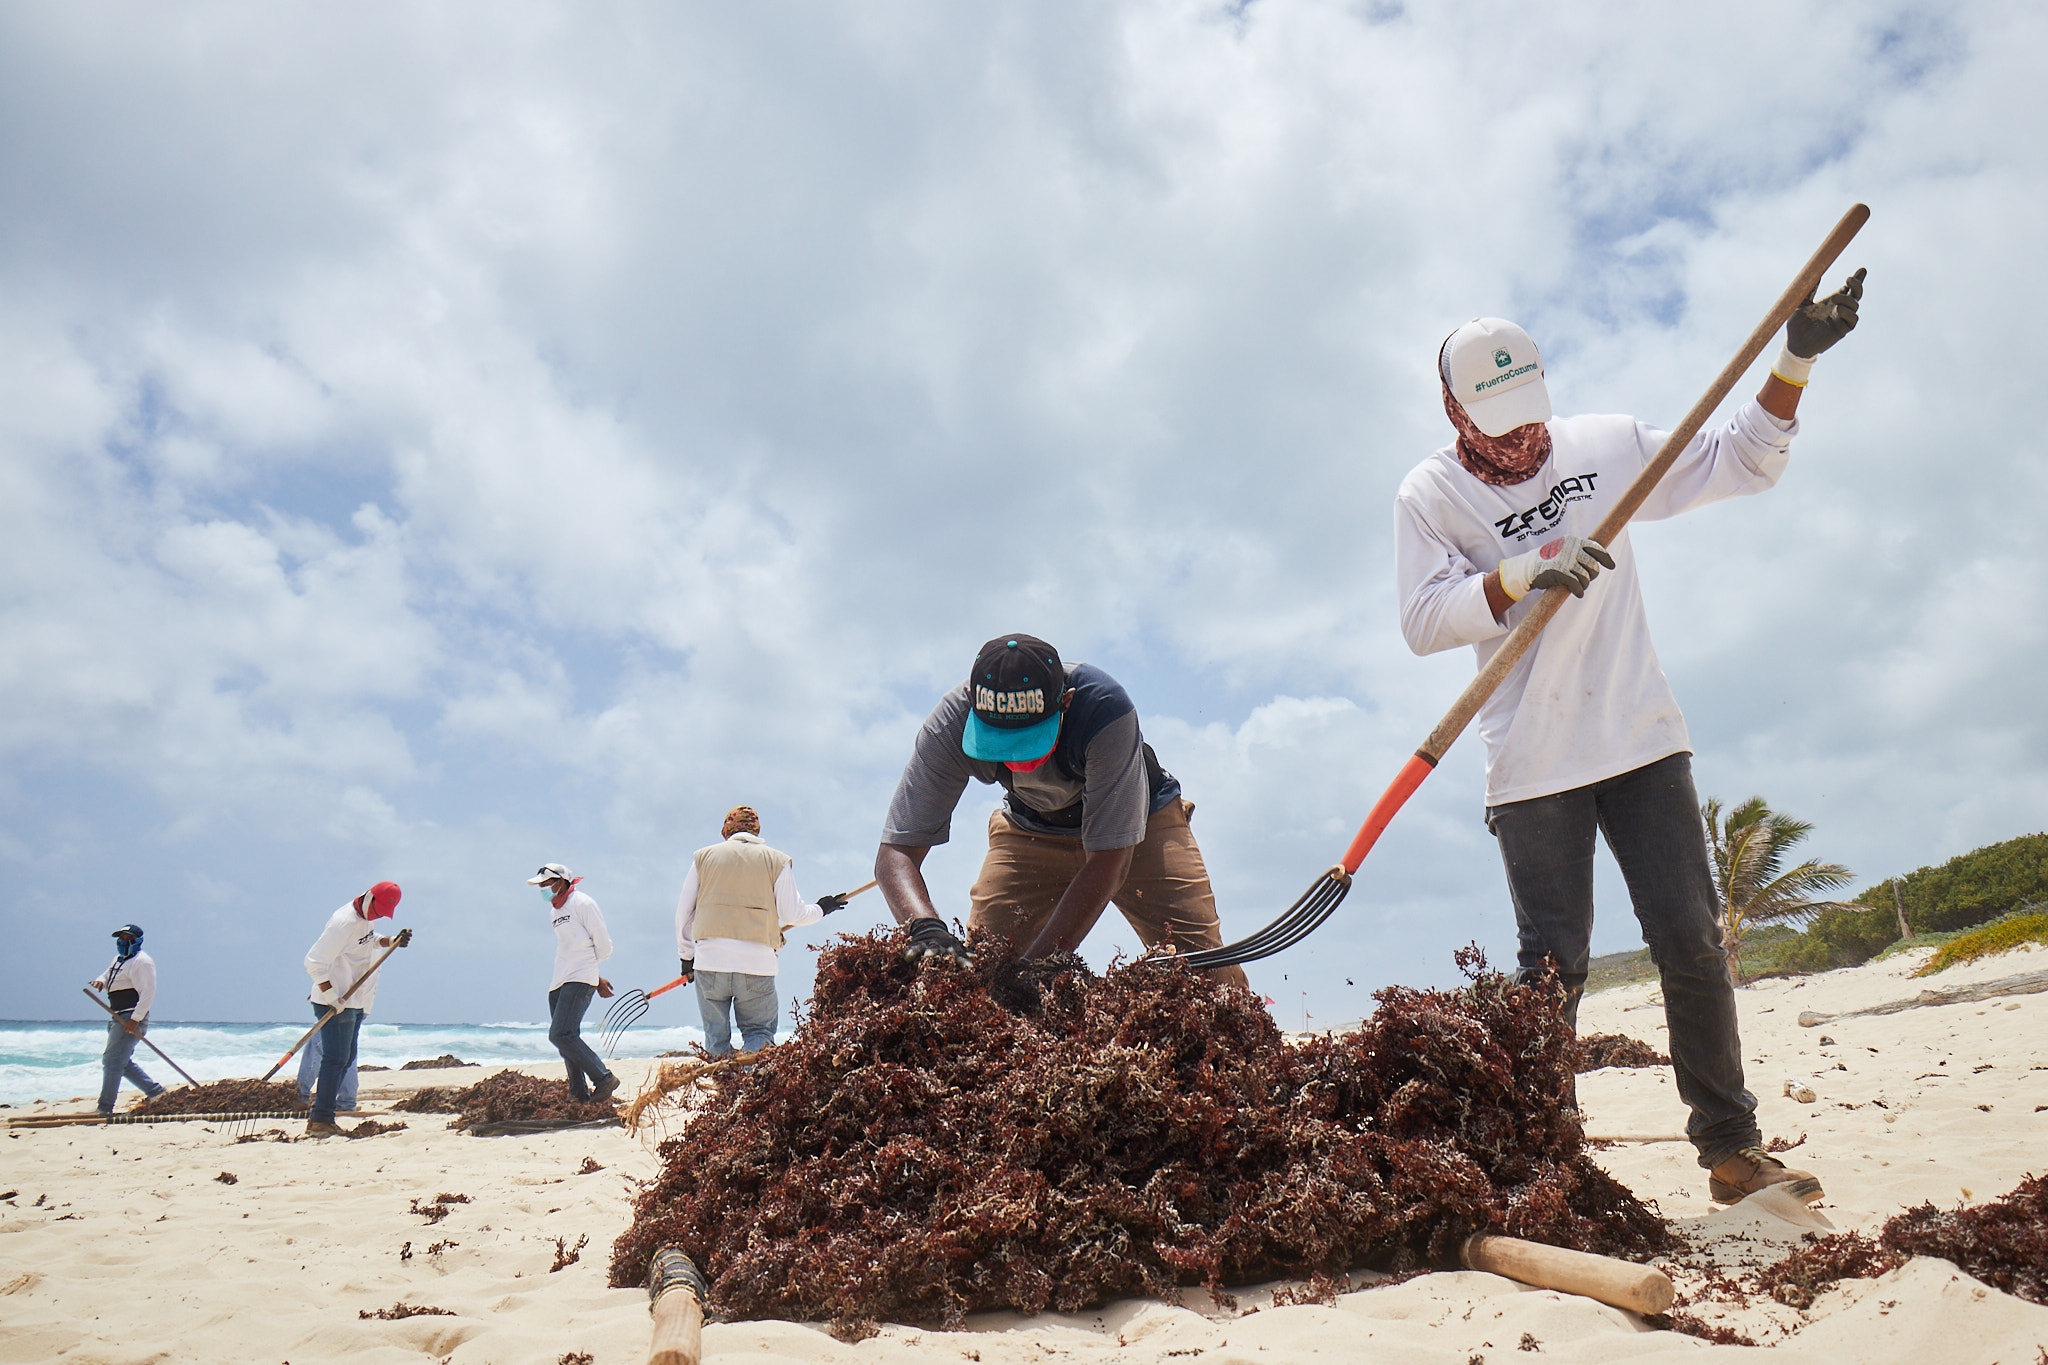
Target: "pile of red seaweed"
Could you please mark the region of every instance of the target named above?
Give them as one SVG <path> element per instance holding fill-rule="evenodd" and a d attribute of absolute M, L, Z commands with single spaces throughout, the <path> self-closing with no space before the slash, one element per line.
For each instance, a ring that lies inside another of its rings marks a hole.
<path fill-rule="evenodd" d="M 1663 1222 L 1585 1157 L 1579 1116 L 1566 1106 L 1577 1050 L 1556 990 L 1488 972 L 1476 947 L 1457 955 L 1471 982 L 1460 991 L 1381 990 L 1376 1013 L 1355 1033 L 1288 1045 L 1252 994 L 1169 964 L 1139 962 L 1095 979 L 1079 966 L 1046 978 L 1038 1011 L 1013 1014 L 990 991 L 1016 968 L 984 940 L 974 969 L 904 963 L 897 933 L 843 939 L 820 956 L 812 1012 L 788 1041 L 729 1073 L 680 1136 L 662 1144 L 663 1174 L 636 1200 L 634 1224 L 615 1243 L 611 1284 L 639 1285 L 655 1250 L 678 1244 L 711 1280 L 713 1307 L 728 1317 L 826 1319 L 851 1336 L 876 1319 L 955 1327 L 969 1311 L 1071 1311 L 1106 1299 L 1374 1266 L 1397 1270 L 1453 1263 L 1466 1235 L 1486 1229 L 1611 1254 L 1643 1255 L 1668 1244 Z"/>
<path fill-rule="evenodd" d="M 1575 1069 L 1581 1073 L 1609 1067 L 1629 1068 L 1669 1066 L 1671 1059 L 1649 1044 L 1623 1034 L 1590 1034 L 1578 1038 L 1579 1055 Z"/>
<path fill-rule="evenodd" d="M 238 1079 L 168 1089 L 159 1095 L 140 1102 L 131 1112 L 148 1115 L 304 1112 L 308 1107 L 291 1083 Z"/>
<path fill-rule="evenodd" d="M 542 1079 L 507 1069 L 467 1087 L 424 1087 L 392 1105 L 393 1109 L 423 1113 L 453 1113 L 459 1116 L 448 1125 L 453 1129 L 476 1128 L 489 1124 L 524 1122 L 574 1123 L 615 1120 L 618 1112 L 613 1104 L 574 1100 L 569 1093 L 566 1079 Z"/>

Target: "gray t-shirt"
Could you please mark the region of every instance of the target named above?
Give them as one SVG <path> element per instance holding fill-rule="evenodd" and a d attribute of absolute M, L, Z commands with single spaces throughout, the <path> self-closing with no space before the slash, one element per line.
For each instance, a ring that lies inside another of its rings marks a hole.
<path fill-rule="evenodd" d="M 949 841 L 951 817 L 970 779 L 1006 788 L 1006 811 L 1013 823 L 1031 833 L 1080 839 L 1089 853 L 1137 846 L 1144 841 L 1149 816 L 1180 796 L 1178 780 L 1162 769 L 1144 742 L 1133 703 L 1116 680 L 1089 664 L 1074 664 L 1068 669 L 1068 684 L 1074 691 L 1052 759 L 1030 773 L 1013 772 L 1001 763 L 969 758 L 961 744 L 970 707 L 968 685 L 963 682 L 945 695 L 924 722 L 888 810 L 882 841 L 912 847 L 928 847 Z"/>

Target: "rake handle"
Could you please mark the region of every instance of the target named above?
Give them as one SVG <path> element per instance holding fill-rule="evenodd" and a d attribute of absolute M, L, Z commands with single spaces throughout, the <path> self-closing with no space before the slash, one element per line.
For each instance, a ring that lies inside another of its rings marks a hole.
<path fill-rule="evenodd" d="M 1791 315 L 1817 288 L 1822 277 L 1869 218 L 1870 208 L 1858 202 L 1848 210 L 1737 352 L 1596 527 L 1592 538 L 1610 546 L 1693 438 Z M 1567 600 L 1568 589 L 1551 587 L 1515 627 L 1415 753 L 1433 767 L 1456 740 Z"/>
<path fill-rule="evenodd" d="M 167 1064 L 171 1066 L 190 1085 L 197 1089 L 199 1084 L 144 1034 L 137 1035 L 137 1037 Z M 119 1013 L 106 1001 L 89 988 L 82 988 L 82 992 L 115 1019 L 119 1019 Z"/>
<path fill-rule="evenodd" d="M 346 1001 L 362 984 L 370 979 L 390 956 L 404 945 L 400 943 L 395 943 L 384 951 L 365 973 L 353 983 L 337 999 L 336 1003 L 305 1033 L 290 1048 L 260 1079 L 267 1082 L 321 1029 L 340 1012 Z"/>

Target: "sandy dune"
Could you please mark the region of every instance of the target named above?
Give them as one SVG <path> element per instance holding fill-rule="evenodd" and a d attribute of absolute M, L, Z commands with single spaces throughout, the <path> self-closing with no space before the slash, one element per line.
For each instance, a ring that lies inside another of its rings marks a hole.
<path fill-rule="evenodd" d="M 554 1363 L 577 1351 L 607 1365 L 644 1359 L 649 1330 L 644 1294 L 603 1287 L 611 1239 L 624 1225 L 633 1182 L 653 1174 L 653 1154 L 621 1130 L 481 1139 L 447 1131 L 443 1115 L 403 1116 L 408 1131 L 354 1142 L 236 1142 L 233 1130 L 194 1124 L 15 1130 L 1 1148 L 0 1265 L 0 1360 L 131 1365 L 157 1361 Z M 1917 955 L 1820 977 L 1758 985 L 1739 995 L 1766 1134 L 1807 1138 L 1791 1157 L 1821 1174 L 1830 1194 L 1819 1210 L 1839 1228 L 1871 1231 L 1904 1205 L 1989 1198 L 2048 1165 L 2048 994 L 1797 1027 L 1799 1011 L 1840 1012 L 1916 994 Z M 1619 1310 L 1465 1271 L 1350 1292 L 1331 1306 L 1271 1306 L 1272 1285 L 1240 1290 L 1232 1311 L 1191 1290 L 1180 1305 L 1126 1301 L 1078 1316 L 982 1316 L 963 1334 L 894 1327 L 851 1347 L 804 1323 L 716 1323 L 705 1332 L 706 1358 L 761 1361 L 1136 1362 L 1200 1358 L 1204 1365 L 1308 1359 L 1419 1362 L 1764 1358 L 1759 1351 L 1653 1330 Z M 1941 1261 L 1917 1260 L 1881 1280 L 1848 1282 L 1802 1313 L 1768 1301 L 1690 1309 L 1773 1346 L 1771 1361 L 2033 1365 L 2048 1348 L 2048 1310 L 1984 1288 Z M 1699 1291 L 1704 1267 L 1768 1263 L 1810 1230 L 1751 1208 L 1716 1209 L 1683 1142 L 1627 1142 L 1599 1153 L 1609 1168 L 1678 1223 L 1695 1248 L 1673 1262 L 1682 1293 Z M 1610 1070 L 1581 1077 L 1580 1096 L 1593 1134 L 1675 1135 L 1684 1121 L 1667 1072 Z M 1582 1026 L 1664 1043 L 1654 986 L 1633 986 L 1589 998 Z M 1942 975 L 1946 986 L 2039 969 L 2043 954 L 2017 953 Z M 475 1080 L 475 1071 L 378 1076 L 365 1108 L 409 1086 Z M 451 1311 L 389 1322 L 358 1317 L 401 1301 Z M 411 1210 L 444 1193 L 468 1195 L 437 1223 Z M 1811 1104 L 1782 1095 L 1787 1080 L 1812 1089 Z M 577 1262 L 550 1268 L 586 1236 Z"/>

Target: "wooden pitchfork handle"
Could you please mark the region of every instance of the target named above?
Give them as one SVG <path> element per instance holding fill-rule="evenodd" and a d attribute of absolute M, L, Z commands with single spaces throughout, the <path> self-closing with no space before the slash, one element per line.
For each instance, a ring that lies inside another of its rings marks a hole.
<path fill-rule="evenodd" d="M 645 993 L 645 999 L 650 1000 L 687 983 L 687 978 L 680 975 L 678 977 Z M 843 899 L 849 900 L 877 886 L 879 882 L 872 880 L 846 893 L 841 893 Z"/>
<path fill-rule="evenodd" d="M 135 1035 L 179 1074 L 190 1085 L 197 1089 L 199 1084 L 144 1034 Z M 118 1022 L 120 1014 L 106 1001 L 89 988 L 82 988 L 83 992 Z"/>
<path fill-rule="evenodd" d="M 1848 210 L 1750 336 L 1598 525 L 1591 538 L 1610 546 L 1700 429 L 1793 313 L 1816 291 L 1821 279 L 1871 215 L 1868 207 L 1858 202 Z M 1568 588 L 1550 588 L 1515 627 L 1388 787 L 1347 849 L 1341 865 L 1346 874 L 1355 873 L 1391 819 L 1433 769 L 1567 600 Z"/>
<path fill-rule="evenodd" d="M 344 991 L 333 1006 L 304 1034 L 292 1046 L 260 1079 L 267 1082 L 328 1022 L 339 1013 L 346 1001 L 362 984 L 370 979 L 390 956 L 409 941 L 409 931 L 401 931 L 400 940 L 384 951 L 366 972 Z"/>

